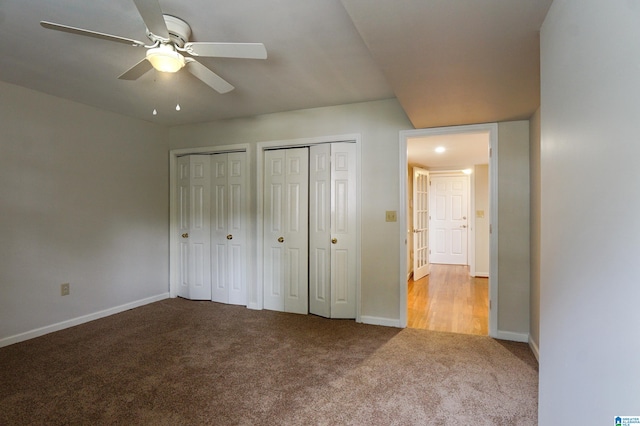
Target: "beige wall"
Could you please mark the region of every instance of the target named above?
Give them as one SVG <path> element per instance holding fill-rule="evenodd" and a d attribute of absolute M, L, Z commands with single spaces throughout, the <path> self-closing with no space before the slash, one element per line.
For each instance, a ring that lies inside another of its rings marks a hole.
<path fill-rule="evenodd" d="M 640 237 L 640 189 L 638 172 L 640 121 L 640 2 L 626 0 L 564 0 L 553 2 L 541 30 L 541 216 L 540 255 L 540 330 L 539 421 L 541 425 L 576 424 L 602 425 L 613 424 L 614 416 L 640 416 L 640 265 L 639 259 Z"/>
<path fill-rule="evenodd" d="M 386 320 L 397 321 L 399 317 L 399 237 L 399 223 L 385 222 L 385 210 L 398 210 L 399 193 L 398 148 L 399 131 L 413 128 L 397 101 L 393 99 L 371 102 L 272 114 L 256 117 L 174 127 L 170 129 L 170 148 L 186 148 L 247 143 L 254 147 L 259 142 L 316 137 L 357 133 L 361 135 L 361 177 L 362 219 L 361 314 L 368 321 Z M 253 195 L 256 189 L 256 173 L 251 178 Z M 255 148 L 251 160 L 255 164 Z"/>
<path fill-rule="evenodd" d="M 530 266 L 530 342 L 537 356 L 539 356 L 539 342 L 540 336 L 539 332 L 540 310 L 540 233 L 541 225 L 540 212 L 541 204 L 540 173 L 540 110 L 539 108 L 530 120 L 530 202 L 530 241 L 531 245 L 530 252 L 531 257 Z"/>
<path fill-rule="evenodd" d="M 170 144 L 172 149 L 222 145 L 245 144 L 255 147 L 258 142 L 358 133 L 362 138 L 361 160 L 362 168 L 362 221 L 361 314 L 365 320 L 390 324 L 397 323 L 399 316 L 399 289 L 405 282 L 398 282 L 399 266 L 398 223 L 385 222 L 385 210 L 399 210 L 398 131 L 413 128 L 396 100 L 379 101 L 273 114 L 256 117 L 174 127 L 170 129 Z M 498 328 L 503 338 L 526 339 L 529 329 L 529 274 L 528 161 L 528 121 L 502 123 L 498 124 L 500 157 L 499 196 L 500 234 L 504 240 L 499 249 L 500 275 Z M 253 194 L 256 189 L 256 174 L 251 177 Z M 252 153 L 252 165 L 256 161 L 255 148 Z"/>
<path fill-rule="evenodd" d="M 362 259 L 361 272 L 361 314 L 369 320 L 392 324 L 400 319 L 399 291 L 404 282 L 398 282 L 400 252 L 398 223 L 385 222 L 385 210 L 399 210 L 399 131 L 413 128 L 396 99 L 266 115 L 257 117 L 165 128 L 1 83 L 0 126 L 0 174 L 5 185 L 0 191 L 3 243 L 0 247 L 0 345 L 3 339 L 42 327 L 47 329 L 75 319 L 109 313 L 121 307 L 166 295 L 168 288 L 168 149 L 239 144 L 252 145 L 251 164 L 255 167 L 257 142 L 349 134 L 361 134 Z M 528 262 L 522 263 L 520 245 L 529 235 L 522 235 L 522 206 L 523 182 L 522 147 L 528 152 L 528 130 L 526 122 L 500 123 L 500 235 L 512 241 L 500 242 L 500 304 L 499 329 L 522 334 L 528 331 L 528 298 L 528 282 L 521 279 L 522 271 L 528 271 Z M 71 282 L 71 295 L 63 298 L 58 293 L 62 282 Z M 251 178 L 253 195 L 256 189 L 255 171 Z"/>
<path fill-rule="evenodd" d="M 499 284 L 498 293 L 499 310 L 498 315 L 498 329 L 504 337 L 509 337 L 511 332 L 526 337 L 529 331 L 530 256 L 529 231 L 529 121 L 524 121 L 498 123 L 498 277 Z"/>
<path fill-rule="evenodd" d="M 165 128 L 149 123 L 124 117 L 5 83 L 0 84 L 0 236 L 0 346 L 35 335 L 29 333 L 35 330 L 42 334 L 67 321 L 168 294 L 168 176 L 167 161 L 168 139 Z M 59 286 L 63 283 L 70 283 L 71 294 L 61 298 Z"/>

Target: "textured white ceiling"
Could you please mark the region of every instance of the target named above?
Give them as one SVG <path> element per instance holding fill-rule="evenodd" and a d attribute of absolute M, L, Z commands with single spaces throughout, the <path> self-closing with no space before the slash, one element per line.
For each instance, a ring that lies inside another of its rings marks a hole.
<path fill-rule="evenodd" d="M 220 95 L 184 71 L 170 76 L 152 70 L 137 81 L 120 81 L 116 78 L 144 56 L 145 49 L 43 29 L 38 21 L 45 20 L 145 41 L 145 27 L 131 0 L 111 0 L 107 2 L 82 2 L 75 0 L 0 0 L 0 80 L 110 111 L 168 125 L 182 124 L 397 97 L 416 128 L 528 117 L 539 106 L 538 29 L 552 0 L 395 0 L 271 0 L 159 0 L 163 12 L 185 19 L 192 27 L 192 41 L 264 42 L 268 52 L 268 60 L 202 59 L 203 63 L 237 87 L 229 94 Z M 178 101 L 183 110 L 175 112 Z M 159 115 L 151 116 L 154 107 Z"/>

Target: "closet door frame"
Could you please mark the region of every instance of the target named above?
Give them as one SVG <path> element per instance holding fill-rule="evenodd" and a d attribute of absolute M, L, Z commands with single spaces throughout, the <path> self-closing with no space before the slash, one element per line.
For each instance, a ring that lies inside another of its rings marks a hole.
<path fill-rule="evenodd" d="M 250 183 L 252 179 L 254 168 L 252 164 L 252 154 L 253 150 L 250 144 L 227 145 L 177 149 L 169 151 L 169 296 L 173 298 L 177 297 L 179 285 L 180 237 L 178 231 L 177 205 L 178 201 L 176 185 L 178 176 L 178 157 L 195 154 L 218 154 L 236 152 L 246 152 L 246 165 L 248 173 L 247 186 L 247 195 L 249 215 L 246 224 L 248 230 L 245 251 L 247 271 L 247 283 L 256 282 L 255 268 L 254 270 L 255 258 L 250 254 L 255 253 L 255 240 L 252 236 L 251 228 L 253 224 L 250 218 L 252 193 Z M 247 307 L 251 298 L 251 286 L 247 284 Z"/>
<path fill-rule="evenodd" d="M 348 142 L 356 144 L 356 194 L 357 198 L 356 213 L 356 263 L 355 267 L 356 275 L 356 322 L 361 322 L 360 316 L 361 294 L 361 207 L 362 203 L 361 196 L 361 134 L 347 134 L 345 135 L 324 136 L 318 137 L 286 140 L 268 141 L 257 143 L 256 156 L 256 174 L 257 182 L 256 207 L 257 211 L 255 227 L 256 231 L 256 280 L 250 282 L 251 284 L 255 283 L 256 287 L 246 291 L 248 295 L 247 307 L 254 309 L 263 309 L 263 268 L 262 264 L 264 237 L 263 233 L 264 179 L 264 151 L 270 149 L 289 148 L 309 146 L 320 144 L 343 142 Z"/>

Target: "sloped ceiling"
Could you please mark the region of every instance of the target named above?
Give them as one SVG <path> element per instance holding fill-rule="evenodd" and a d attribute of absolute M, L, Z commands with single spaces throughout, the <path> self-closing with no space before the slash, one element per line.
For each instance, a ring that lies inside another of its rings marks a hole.
<path fill-rule="evenodd" d="M 191 41 L 264 42 L 269 55 L 267 60 L 205 59 L 201 62 L 232 83 L 237 89 L 221 96 L 186 72 L 168 74 L 152 71 L 135 81 L 118 80 L 119 75 L 144 57 L 145 49 L 44 29 L 38 23 L 44 20 L 146 41 L 145 26 L 131 0 L 113 0 L 106 2 L 80 2 L 76 0 L 0 0 L 0 80 L 121 114 L 167 125 L 175 125 L 396 97 L 416 128 L 528 118 L 539 105 L 539 69 L 538 30 L 552 0 L 392 0 L 270 0 L 159 0 L 163 12 L 185 19 L 193 30 Z M 176 102 L 181 105 L 181 111 L 175 111 Z"/>

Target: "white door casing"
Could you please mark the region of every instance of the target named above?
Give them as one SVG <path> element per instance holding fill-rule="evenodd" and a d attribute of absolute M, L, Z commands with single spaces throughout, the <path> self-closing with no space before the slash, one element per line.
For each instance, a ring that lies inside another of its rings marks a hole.
<path fill-rule="evenodd" d="M 418 280 L 429 274 L 430 265 L 429 244 L 429 171 L 414 166 L 413 171 L 413 269 L 413 279 Z"/>
<path fill-rule="evenodd" d="M 489 335 L 495 338 L 499 336 L 498 325 L 499 300 L 498 295 L 499 270 L 498 265 L 498 226 L 499 218 L 497 206 L 498 168 L 499 149 L 498 144 L 498 123 L 481 124 L 424 129 L 403 130 L 399 132 L 398 155 L 399 160 L 400 198 L 399 202 L 400 210 L 398 216 L 400 228 L 398 244 L 406 250 L 400 250 L 398 283 L 406 283 L 408 267 L 406 244 L 407 244 L 407 192 L 408 160 L 407 155 L 408 139 L 417 137 L 482 132 L 486 133 L 489 147 L 489 211 L 490 239 L 489 294 L 490 309 L 489 314 Z M 407 310 L 408 288 L 404 285 L 399 285 L 399 320 L 396 325 L 400 327 L 407 327 Z"/>
<path fill-rule="evenodd" d="M 466 265 L 468 264 L 467 254 L 468 244 L 467 236 L 468 232 L 468 197 L 469 179 L 467 175 L 449 176 L 436 176 L 431 174 L 430 201 L 430 246 L 431 254 L 430 259 L 431 263 Z"/>
<path fill-rule="evenodd" d="M 241 152 L 227 153 L 211 155 L 211 173 L 212 177 L 211 200 L 211 252 L 212 300 L 217 302 L 241 305 L 246 305 L 246 238 L 247 182 L 246 152 Z"/>
<path fill-rule="evenodd" d="M 294 148 L 281 150 L 272 150 L 264 152 L 264 198 L 263 221 L 264 242 L 263 253 L 264 305 L 266 309 L 305 314 L 308 314 L 308 205 L 309 153 L 308 148 Z"/>
<path fill-rule="evenodd" d="M 309 266 L 309 311 L 314 314 L 332 318 L 356 318 L 356 220 L 356 146 L 352 143 L 333 143 L 310 146 L 310 182 L 309 245 L 310 249 Z"/>
<path fill-rule="evenodd" d="M 178 291 L 179 296 L 195 300 L 211 300 L 210 249 L 210 190 L 211 186 L 210 173 L 210 159 L 208 155 L 189 155 L 178 159 L 178 168 L 177 191 L 179 200 L 178 209 L 178 231 L 180 235 L 180 248 L 179 273 L 180 281 Z"/>

